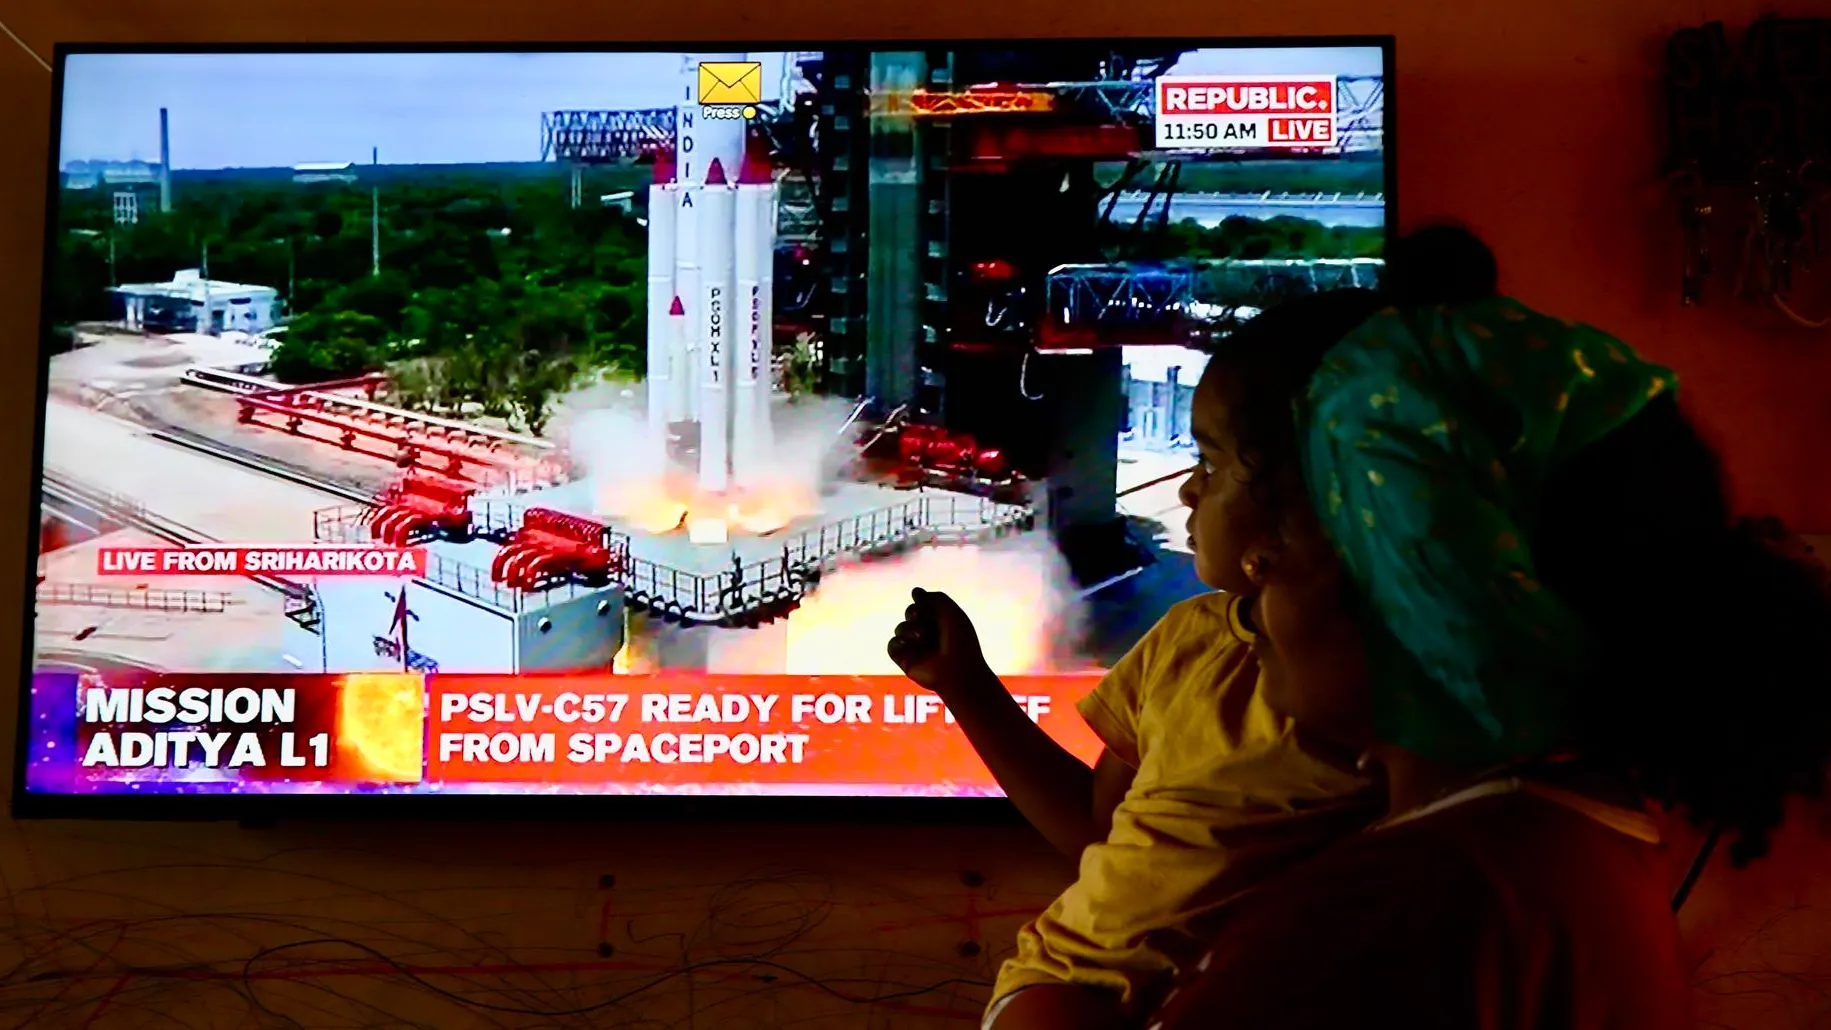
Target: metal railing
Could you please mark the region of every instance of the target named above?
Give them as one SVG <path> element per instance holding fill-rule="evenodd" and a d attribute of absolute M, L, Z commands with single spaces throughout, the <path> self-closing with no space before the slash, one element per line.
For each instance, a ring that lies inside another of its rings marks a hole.
<path fill-rule="evenodd" d="M 314 541 L 330 543 L 362 543 L 371 541 L 369 533 L 369 518 L 375 507 L 367 505 L 341 505 L 317 510 L 313 514 Z"/>
<path fill-rule="evenodd" d="M 178 613 L 224 614 L 235 599 L 228 591 L 187 589 L 138 589 L 79 583 L 43 583 L 38 586 L 36 595 L 37 603 L 94 607 L 131 609 Z"/>
<path fill-rule="evenodd" d="M 495 583 L 488 568 L 429 552 L 423 580 L 508 613 L 535 610 L 591 593 L 596 587 L 566 581 L 534 591 L 522 591 Z M 314 540 L 330 543 L 372 543 L 370 516 L 374 506 L 343 505 L 314 511 Z M 472 536 L 502 544 L 520 527 L 525 506 L 505 500 L 472 501 Z M 606 544 L 627 556 L 629 543 L 625 535 L 612 532 Z"/>
<path fill-rule="evenodd" d="M 132 527 L 182 546 L 219 542 L 213 537 L 149 510 L 141 501 L 85 482 L 60 470 L 46 467 L 40 479 L 45 497 L 64 500 L 96 513 L 116 525 Z M 269 575 L 247 575 L 247 579 L 284 595 L 288 600 L 287 614 L 308 628 L 315 626 L 319 610 L 316 594 L 309 586 Z"/>
<path fill-rule="evenodd" d="M 342 505 L 316 510 L 313 515 L 314 540 L 325 543 L 356 544 L 376 542 L 372 530 L 372 516 L 386 505 L 384 501 L 371 505 Z M 523 505 L 505 500 L 472 500 L 470 507 L 472 516 L 471 536 L 500 543 L 520 527 Z"/>
<path fill-rule="evenodd" d="M 1175 318 L 1199 318 L 1211 307 L 1267 307 L 1287 297 L 1346 287 L 1375 287 L 1385 263 L 1379 258 L 1313 258 L 1309 259 L 1216 259 L 1145 264 L 1062 264 L 1048 271 L 1045 289 L 1046 318 L 1057 327 L 1119 328 L 1132 325 L 1162 323 Z"/>
<path fill-rule="evenodd" d="M 1314 206 L 1381 207 L 1386 203 L 1382 193 L 1329 191 L 1295 192 L 1286 191 L 1214 192 L 1184 190 L 1173 195 L 1178 200 L 1200 200 L 1214 203 L 1277 207 L 1287 206 L 1298 207 Z M 1151 195 L 1144 190 L 1129 191 L 1121 196 L 1140 197 Z"/>
<path fill-rule="evenodd" d="M 727 622 L 761 606 L 795 601 L 806 594 L 824 574 L 845 558 L 887 552 L 925 544 L 960 544 L 1029 529 L 1035 518 L 1029 506 L 952 493 L 932 493 L 892 506 L 812 528 L 787 539 L 774 557 L 746 562 L 734 551 L 731 568 L 721 573 L 694 573 L 630 554 L 630 537 L 613 531 L 606 543 L 622 556 L 610 580 L 632 602 L 689 623 Z M 570 581 L 533 591 L 520 591 L 496 583 L 487 568 L 431 553 L 422 579 L 510 614 L 533 610 L 589 594 L 603 587 Z M 314 513 L 314 537 L 323 542 L 356 543 L 369 541 L 368 508 L 341 506 Z M 473 508 L 475 535 L 501 541 L 520 524 L 521 506 L 502 501 L 486 501 Z"/>
<path fill-rule="evenodd" d="M 961 495 L 936 493 L 811 529 L 786 541 L 777 557 L 745 563 L 734 554 L 732 570 L 715 575 L 684 572 L 642 559 L 631 559 L 625 585 L 629 599 L 685 622 L 712 623 L 733 620 L 758 607 L 797 601 L 814 587 L 823 574 L 848 557 L 878 554 L 925 544 L 960 544 L 1016 532 L 1033 524 L 1033 512 L 1026 506 Z"/>

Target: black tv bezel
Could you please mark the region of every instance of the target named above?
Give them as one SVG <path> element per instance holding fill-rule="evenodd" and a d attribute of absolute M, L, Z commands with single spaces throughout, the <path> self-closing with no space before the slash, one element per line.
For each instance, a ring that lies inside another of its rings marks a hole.
<path fill-rule="evenodd" d="M 1023 822 L 1013 805 L 1003 797 L 950 798 L 917 796 L 598 794 L 533 795 L 525 794 L 76 794 L 29 792 L 26 777 L 31 727 L 31 683 L 35 661 L 36 572 L 41 536 L 45 423 L 48 397 L 51 272 L 55 269 L 61 177 L 60 149 L 67 58 L 85 54 L 566 53 L 712 52 L 742 44 L 748 53 L 829 49 L 922 50 L 1104 44 L 1115 40 L 1087 36 L 1019 40 L 933 39 L 754 41 L 641 41 L 618 43 L 435 43 L 301 44 L 294 43 L 144 44 L 59 43 L 54 49 L 50 145 L 47 158 L 34 425 L 32 441 L 32 497 L 27 529 L 25 582 L 11 810 L 14 817 L 188 822 L 233 821 L 262 826 L 280 820 L 413 819 L 572 820 L 614 817 L 628 821 L 714 820 L 1009 825 Z M 1397 114 L 1394 93 L 1396 39 L 1391 34 L 1239 37 L 1126 37 L 1124 44 L 1212 49 L 1374 48 L 1382 52 L 1384 228 L 1388 244 L 1398 235 Z"/>

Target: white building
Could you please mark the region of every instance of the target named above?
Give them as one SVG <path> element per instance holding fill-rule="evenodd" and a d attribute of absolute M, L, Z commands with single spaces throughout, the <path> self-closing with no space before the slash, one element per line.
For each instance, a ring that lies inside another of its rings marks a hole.
<path fill-rule="evenodd" d="M 66 189 L 92 189 L 101 184 L 120 185 L 152 184 L 158 182 L 161 172 L 161 165 L 142 161 L 71 161 L 62 168 Z"/>
<path fill-rule="evenodd" d="M 197 269 L 178 271 L 171 282 L 130 284 L 112 288 L 116 317 L 129 328 L 161 332 L 200 332 L 216 334 L 228 331 L 260 333 L 274 326 L 282 311 L 276 288 L 205 279 Z"/>
<path fill-rule="evenodd" d="M 355 182 L 358 177 L 352 162 L 309 162 L 293 166 L 294 179 L 296 183 L 340 182 L 348 183 Z"/>
<path fill-rule="evenodd" d="M 1208 362 L 1208 355 L 1195 349 L 1178 346 L 1124 346 L 1122 381 L 1128 404 L 1127 430 L 1122 438 L 1125 445 L 1143 450 L 1162 451 L 1184 450 L 1193 446 L 1191 423 L 1194 392 Z"/>

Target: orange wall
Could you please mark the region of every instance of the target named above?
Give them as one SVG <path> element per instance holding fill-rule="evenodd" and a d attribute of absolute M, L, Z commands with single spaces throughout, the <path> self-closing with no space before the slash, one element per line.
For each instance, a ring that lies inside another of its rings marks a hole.
<path fill-rule="evenodd" d="M 774 948 L 784 968 L 773 983 L 720 966 L 670 980 L 630 1003 L 656 1015 L 700 1011 L 701 1026 L 965 1026 L 976 988 L 956 986 L 867 1009 L 797 985 L 793 968 L 831 978 L 852 994 L 894 993 L 900 984 L 986 976 L 991 963 L 964 942 L 1003 948 L 1017 914 L 1047 896 L 1069 871 L 1023 834 L 926 830 L 867 833 L 853 829 L 293 826 L 261 833 L 230 828 L 0 823 L 0 920 L 88 977 L 55 985 L 41 1026 L 75 1025 L 105 1003 L 98 1027 L 136 1021 L 145 1008 L 199 1012 L 192 1025 L 248 1026 L 237 977 L 177 981 L 128 976 L 66 936 L 87 919 L 100 949 L 145 963 L 240 962 L 261 946 L 308 937 L 354 937 L 416 966 L 463 966 L 489 987 L 527 989 L 496 1004 L 564 1008 L 604 997 L 585 980 L 682 970 L 691 963 Z M 1612 329 L 1682 372 L 1693 407 L 1724 451 L 1744 503 L 1808 530 L 1831 530 L 1831 496 L 1817 455 L 1831 432 L 1831 336 L 1773 328 L 1719 295 L 1701 312 L 1678 307 L 1676 210 L 1659 176 L 1659 46 L 1673 28 L 1719 17 L 1739 26 L 1764 9 L 1756 2 L 1404 0 L 1180 0 L 1152 5 L 1029 0 L 822 4 L 808 0 L 615 5 L 567 0 L 445 0 L 435 6 L 375 0 L 187 0 L 4 0 L 0 19 L 44 55 L 55 41 L 572 40 L 827 36 L 1391 33 L 1398 36 L 1399 163 L 1406 223 L 1455 216 L 1479 230 L 1498 250 L 1507 288 L 1531 303 Z M 1809 868 L 1831 868 L 1821 830 L 1803 821 L 1767 870 L 1737 878 L 1713 872 L 1692 914 L 1715 1026 L 1803 1028 L 1827 1017 L 1813 994 L 1831 981 L 1827 885 L 1806 880 Z M 23 371 L 35 329 L 49 75 L 0 38 L 0 98 L 7 128 L 0 158 L 0 333 Z M 527 1024 L 518 1016 L 471 1017 L 400 975 L 260 982 L 259 1000 L 298 1015 L 324 1004 L 351 1021 L 382 1022 L 366 1005 L 443 1027 Z M 0 540 L 23 540 L 29 476 L 25 448 L 12 447 L 1 485 Z M 0 379 L 0 439 L 25 440 L 32 424 L 28 379 L 23 373 Z M 10 602 L 0 621 L 0 659 L 13 660 L 21 621 Z M 0 583 L 23 582 L 20 551 L 0 547 Z M 596 1025 L 619 1025 L 630 1008 L 602 1011 Z M 0 932 L 0 966 L 19 941 Z M 300 1015 L 303 1025 L 337 1025 L 335 1018 Z M 967 887 L 961 870 L 983 872 L 985 883 Z M 615 938 L 613 959 L 598 958 L 603 938 Z M 304 951 L 263 961 L 287 965 Z"/>

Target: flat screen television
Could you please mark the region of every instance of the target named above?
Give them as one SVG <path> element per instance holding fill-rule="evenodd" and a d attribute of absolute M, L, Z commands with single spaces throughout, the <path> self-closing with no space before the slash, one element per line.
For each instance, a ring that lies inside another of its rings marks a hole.
<path fill-rule="evenodd" d="M 579 797 L 688 812 L 747 807 L 991 811 L 1000 791 L 938 701 L 898 676 L 883 647 L 915 585 L 951 592 L 975 618 L 990 661 L 1031 716 L 1078 755 L 1099 750 L 1074 704 L 1168 606 L 1197 592 L 1175 489 L 1192 464 L 1189 401 L 1207 353 L 1243 322 L 1294 293 L 1376 282 L 1393 217 L 1391 40 L 1368 38 L 552 48 L 65 48 L 59 53 L 46 238 L 36 534 L 15 809 L 24 815 L 226 816 L 495 804 L 515 813 L 577 810 Z"/>

